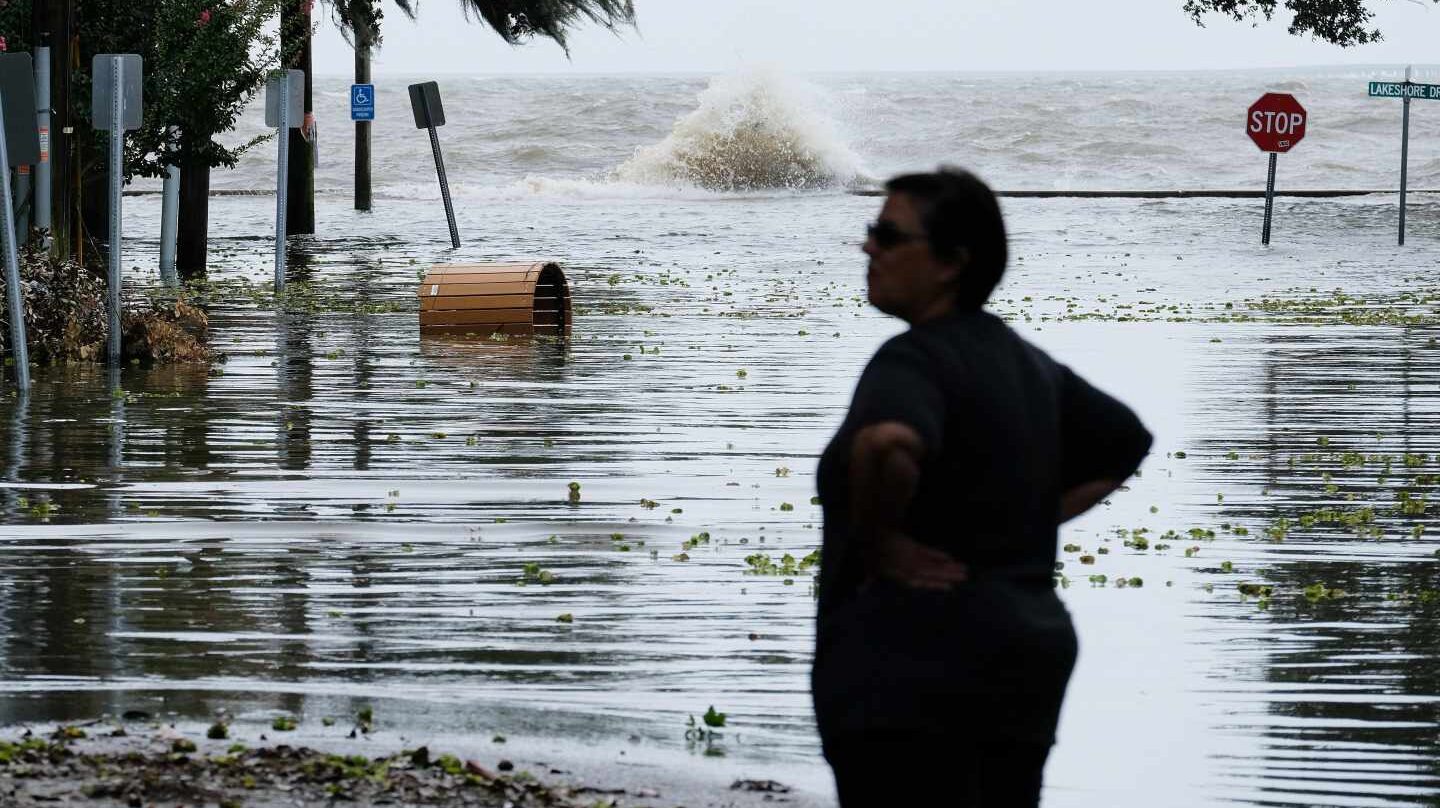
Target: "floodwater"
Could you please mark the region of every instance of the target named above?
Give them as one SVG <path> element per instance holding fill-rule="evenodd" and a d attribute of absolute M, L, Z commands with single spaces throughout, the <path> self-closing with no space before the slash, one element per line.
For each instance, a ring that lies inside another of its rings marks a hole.
<path fill-rule="evenodd" d="M 517 190 L 461 203 L 462 250 L 451 252 L 437 200 L 379 199 L 375 215 L 350 213 L 343 194 L 321 194 L 319 237 L 292 240 L 289 306 L 240 292 L 267 284 L 272 199 L 230 196 L 213 201 L 212 279 L 230 292 L 211 309 L 214 344 L 227 360 L 209 367 L 125 367 L 117 394 L 102 368 L 39 368 L 29 397 L 0 400 L 3 523 L 0 527 L 0 724 L 45 723 L 140 711 L 201 726 L 223 707 L 243 739 L 267 731 L 276 714 L 296 715 L 307 738 L 345 737 L 360 707 L 374 706 L 378 738 L 516 749 L 771 775 L 822 799 L 830 793 L 808 702 L 814 578 L 748 574 L 747 555 L 804 557 L 820 542 L 813 469 L 866 358 L 898 326 L 864 306 L 859 236 L 877 201 L 836 192 L 722 194 L 594 187 L 581 194 Z M 1422 195 L 1412 205 L 1410 246 L 1394 247 L 1392 198 L 1279 201 L 1274 246 L 1260 248 L 1257 201 L 1009 200 L 1015 260 L 994 308 L 1043 347 L 1137 408 L 1158 439 L 1130 489 L 1062 531 L 1062 594 L 1076 617 L 1083 649 L 1047 777 L 1046 806 L 1423 805 L 1440 798 L 1440 586 L 1435 499 L 1440 473 L 1440 286 L 1434 279 L 1440 200 Z M 430 339 L 417 335 L 416 274 L 429 263 L 558 257 L 571 277 L 577 316 L 569 342 Z M 153 267 L 158 200 L 127 198 L 127 264 Z M 713 707 L 729 716 L 720 738 L 687 740 L 687 719 Z M 153 282 L 153 271 L 134 270 L 131 292 Z"/>

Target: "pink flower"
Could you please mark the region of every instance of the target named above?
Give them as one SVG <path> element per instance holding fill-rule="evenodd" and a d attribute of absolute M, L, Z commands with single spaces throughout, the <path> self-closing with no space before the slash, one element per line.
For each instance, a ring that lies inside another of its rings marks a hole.
<path fill-rule="evenodd" d="M 0 52 L 3 52 L 7 50 L 7 46 L 5 38 L 2 36 L 0 36 Z"/>
<path fill-rule="evenodd" d="M 199 28 L 208 24 L 212 17 L 212 14 L 210 10 L 206 9 L 201 12 L 196 21 L 196 27 Z"/>

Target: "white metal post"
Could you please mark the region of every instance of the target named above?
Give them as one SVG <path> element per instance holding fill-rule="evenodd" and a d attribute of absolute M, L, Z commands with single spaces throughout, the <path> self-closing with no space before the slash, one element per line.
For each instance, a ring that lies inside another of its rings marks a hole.
<path fill-rule="evenodd" d="M 15 364 L 17 384 L 23 395 L 29 389 L 30 383 L 23 301 L 21 295 L 13 198 L 10 177 L 8 147 L 3 136 L 4 128 L 3 101 L 0 101 L 0 198 L 0 218 L 0 229 L 3 233 L 5 270 L 8 310 L 11 327 L 12 354 Z"/>
<path fill-rule="evenodd" d="M 279 127 L 278 143 L 276 229 L 274 263 L 275 267 L 274 288 L 276 295 L 284 291 L 286 258 L 285 251 L 287 190 L 289 149 L 289 74 L 287 70 L 281 74 L 279 93 L 278 123 Z"/>
<path fill-rule="evenodd" d="M 121 211 L 123 177 L 124 101 L 124 61 L 120 54 L 112 57 L 112 70 L 110 152 L 109 156 L 110 184 L 108 303 L 108 360 L 113 367 L 118 367 L 121 359 L 121 325 L 122 241 L 121 237 L 122 221 Z"/>

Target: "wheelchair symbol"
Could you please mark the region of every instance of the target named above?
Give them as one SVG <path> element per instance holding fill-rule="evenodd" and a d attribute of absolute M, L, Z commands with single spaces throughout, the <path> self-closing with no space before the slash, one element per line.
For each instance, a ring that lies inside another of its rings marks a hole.
<path fill-rule="evenodd" d="M 359 106 L 365 106 L 371 104 L 371 99 L 363 89 L 357 89 L 354 93 L 352 103 Z"/>

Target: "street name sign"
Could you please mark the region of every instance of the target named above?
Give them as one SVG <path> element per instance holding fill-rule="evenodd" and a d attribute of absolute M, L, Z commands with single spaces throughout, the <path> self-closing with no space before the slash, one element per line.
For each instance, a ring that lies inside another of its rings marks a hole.
<path fill-rule="evenodd" d="M 1394 98 L 1440 100 L 1440 85 L 1408 82 L 1368 82 L 1368 96 L 1373 97 L 1390 97 Z"/>

